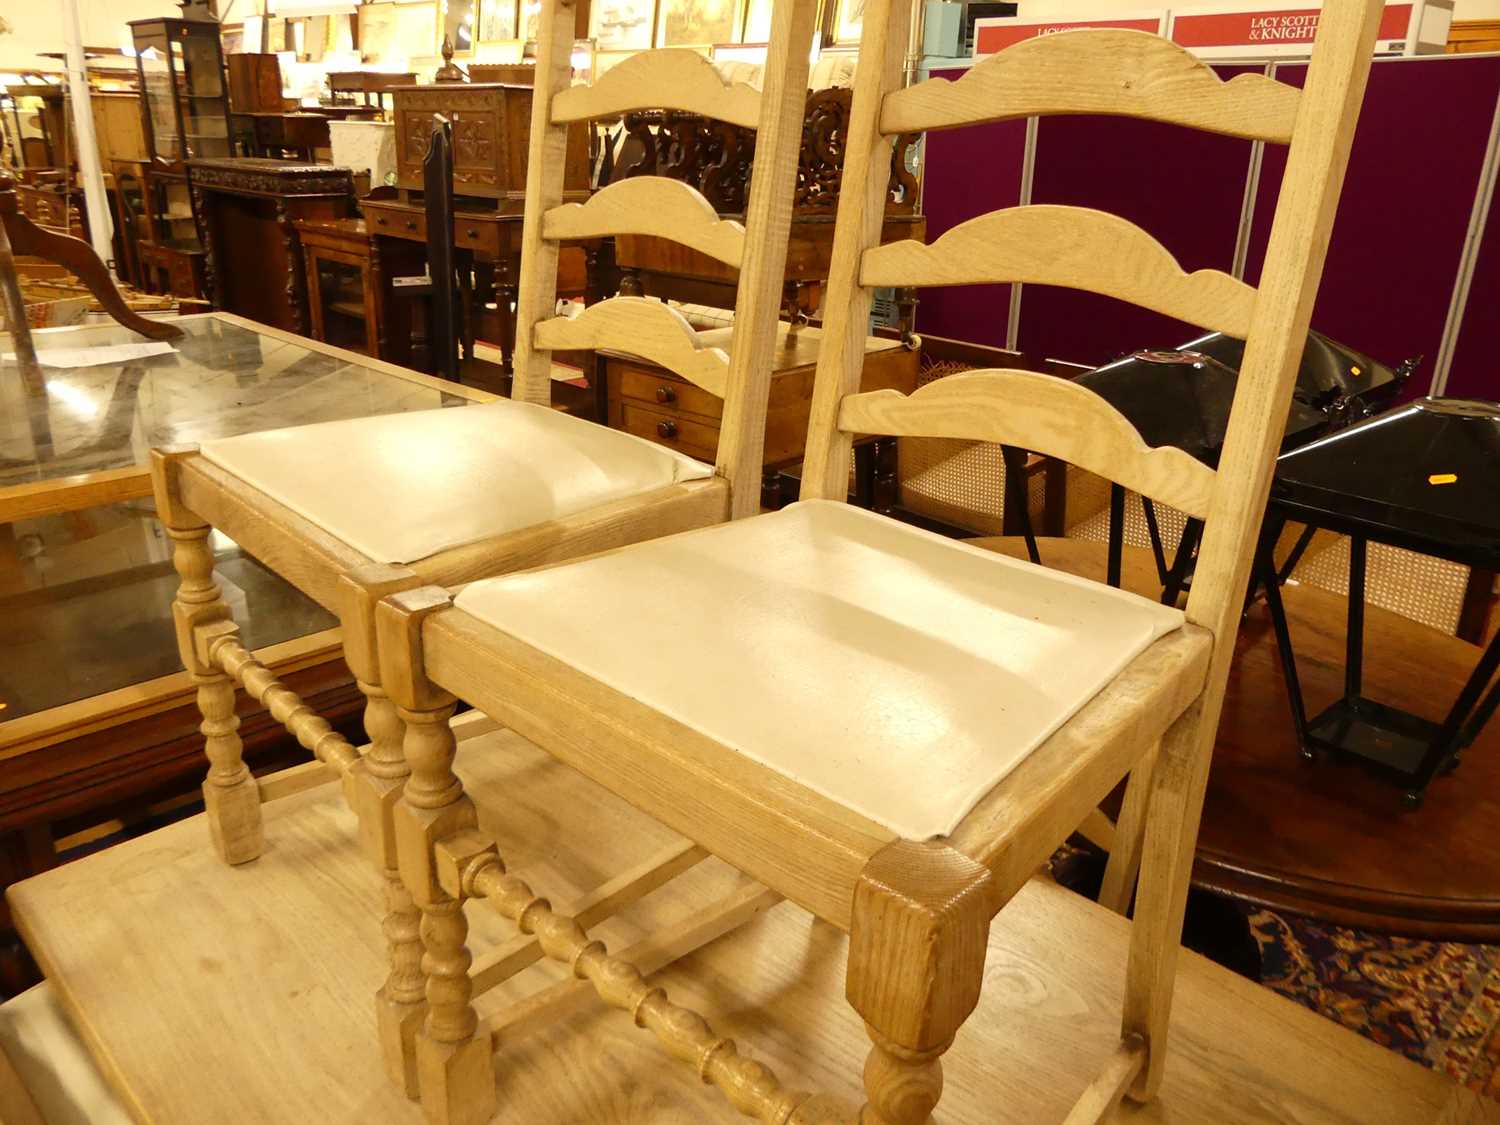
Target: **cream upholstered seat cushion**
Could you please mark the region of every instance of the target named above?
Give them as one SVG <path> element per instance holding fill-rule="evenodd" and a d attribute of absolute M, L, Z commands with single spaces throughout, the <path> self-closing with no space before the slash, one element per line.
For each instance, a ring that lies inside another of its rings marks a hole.
<path fill-rule="evenodd" d="M 132 1119 L 112 1092 L 49 985 L 45 982 L 0 1005 L 0 1065 L 8 1063 L 46 1125 L 131 1125 Z"/>
<path fill-rule="evenodd" d="M 455 599 L 459 608 L 910 840 L 949 834 L 978 800 L 1155 640 L 1183 625 L 1183 613 L 1115 589 L 994 554 L 837 502 L 804 502 L 775 513 L 640 544 L 584 561 L 473 583 Z"/>
<path fill-rule="evenodd" d="M 401 565 L 478 540 L 570 516 L 617 500 L 713 474 L 709 466 L 632 435 L 536 405 L 504 400 L 483 405 L 429 410 L 308 425 L 204 442 L 202 455 L 377 562 Z"/>

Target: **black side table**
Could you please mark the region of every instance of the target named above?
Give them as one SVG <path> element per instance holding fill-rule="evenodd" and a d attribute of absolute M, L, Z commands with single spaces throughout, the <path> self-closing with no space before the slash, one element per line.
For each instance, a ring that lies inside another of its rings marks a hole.
<path fill-rule="evenodd" d="M 1452 399 L 1425 399 L 1365 421 L 1280 457 L 1263 531 L 1257 568 L 1265 587 L 1302 754 L 1310 759 L 1322 752 L 1336 758 L 1355 761 L 1405 787 L 1408 804 L 1418 806 L 1427 786 L 1438 773 L 1451 768 L 1500 705 L 1500 635 L 1491 641 L 1442 722 L 1434 722 L 1364 697 L 1360 692 L 1367 544 L 1372 540 L 1486 570 L 1500 569 L 1500 404 Z M 1308 525 L 1299 547 L 1319 528 L 1351 537 L 1345 695 L 1310 720 L 1306 714 L 1271 550 L 1288 520 Z"/>

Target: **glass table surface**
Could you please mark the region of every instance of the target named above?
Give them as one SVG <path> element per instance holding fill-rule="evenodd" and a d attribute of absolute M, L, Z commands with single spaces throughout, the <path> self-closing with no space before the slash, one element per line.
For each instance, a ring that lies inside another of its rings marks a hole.
<path fill-rule="evenodd" d="M 364 363 L 352 352 L 334 356 L 211 314 L 179 319 L 186 335 L 172 343 L 172 353 L 89 367 L 43 367 L 45 393 L 28 393 L 13 360 L 0 365 L 0 489 L 80 474 L 147 464 L 151 447 L 187 443 L 301 424 L 460 405 L 469 399 Z M 121 326 L 110 324 L 39 332 L 34 336 L 38 350 L 138 343 L 141 337 Z"/>
<path fill-rule="evenodd" d="M 173 342 L 174 352 L 92 367 L 43 368 L 45 394 L 27 393 L 15 362 L 0 362 L 0 490 L 55 481 L 81 474 L 137 467 L 147 475 L 150 448 L 301 424 L 467 404 L 472 392 L 448 391 L 413 373 L 410 379 L 352 353 L 326 352 L 215 314 L 180 319 L 186 335 Z M 171 544 L 158 523 L 145 481 L 137 494 L 123 501 L 60 509 L 0 523 L 0 746 L 52 721 L 43 713 L 181 671 L 169 606 L 179 582 L 171 564 Z M 314 635 L 337 625 L 335 618 L 216 531 L 212 538 L 218 580 L 247 646 L 256 649 Z M 35 333 L 38 350 L 138 343 L 140 336 L 111 324 Z M 60 738 L 78 710 L 57 711 Z"/>

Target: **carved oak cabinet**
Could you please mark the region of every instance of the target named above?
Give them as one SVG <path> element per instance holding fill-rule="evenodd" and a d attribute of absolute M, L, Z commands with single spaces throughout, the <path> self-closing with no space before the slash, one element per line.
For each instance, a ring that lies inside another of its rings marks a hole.
<path fill-rule="evenodd" d="M 188 160 L 188 175 L 206 258 L 207 285 L 215 307 L 299 334 L 307 334 L 310 322 L 296 219 L 343 219 L 355 210 L 352 178 L 348 169 L 284 160 L 245 157 Z"/>

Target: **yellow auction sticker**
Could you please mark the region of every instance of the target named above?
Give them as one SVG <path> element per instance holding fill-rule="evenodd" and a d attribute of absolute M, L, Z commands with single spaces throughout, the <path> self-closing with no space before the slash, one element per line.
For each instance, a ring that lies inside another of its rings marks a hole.
<path fill-rule="evenodd" d="M 1443 485 L 1456 483 L 1458 476 L 1454 473 L 1438 473 L 1429 475 L 1428 480 L 1429 485 Z"/>

